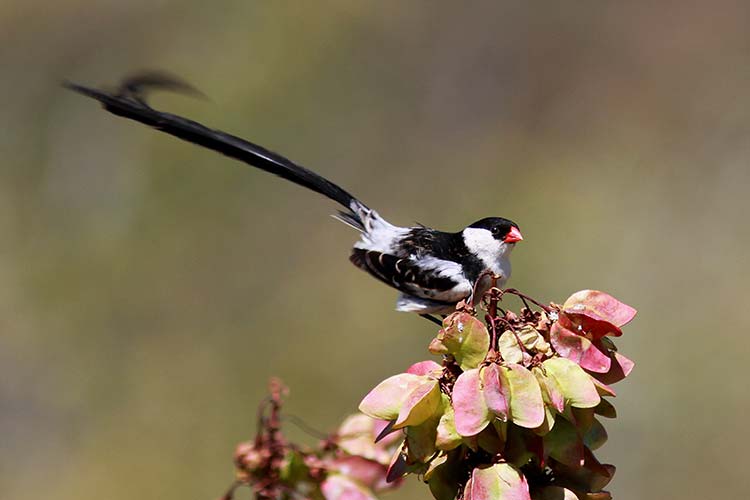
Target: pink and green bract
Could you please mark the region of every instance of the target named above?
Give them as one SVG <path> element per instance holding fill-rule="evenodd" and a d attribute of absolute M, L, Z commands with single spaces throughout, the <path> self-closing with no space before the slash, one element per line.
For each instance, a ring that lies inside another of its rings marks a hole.
<path fill-rule="evenodd" d="M 597 500 L 611 498 L 603 489 L 613 477 L 615 466 L 600 463 L 593 453 L 608 439 L 600 418 L 615 418 L 615 408 L 607 399 L 616 396 L 610 385 L 624 379 L 635 364 L 617 351 L 611 337 L 622 336 L 622 327 L 635 317 L 636 310 L 603 292 L 586 290 L 575 293 L 561 305 L 541 306 L 538 312 L 526 307 L 519 313 L 500 313 L 497 305 L 504 292 L 493 288 L 485 299 L 487 313 L 481 322 L 473 308 L 464 306 L 443 320 L 443 327 L 428 348 L 433 354 L 442 355 L 442 364 L 429 360 L 414 364 L 404 373 L 392 376 L 377 385 L 363 400 L 359 410 L 372 417 L 389 421 L 384 433 L 399 433 L 403 442 L 392 459 L 386 475 L 389 481 L 417 472 L 437 499 L 566 500 L 582 499 Z"/>

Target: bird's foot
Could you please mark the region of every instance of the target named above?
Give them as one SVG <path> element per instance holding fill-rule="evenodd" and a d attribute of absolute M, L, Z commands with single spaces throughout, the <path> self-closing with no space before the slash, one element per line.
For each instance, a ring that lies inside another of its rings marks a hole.
<path fill-rule="evenodd" d="M 428 320 L 429 321 L 442 327 L 443 323 L 441 320 L 432 315 L 428 314 L 419 314 L 419 316 Z"/>

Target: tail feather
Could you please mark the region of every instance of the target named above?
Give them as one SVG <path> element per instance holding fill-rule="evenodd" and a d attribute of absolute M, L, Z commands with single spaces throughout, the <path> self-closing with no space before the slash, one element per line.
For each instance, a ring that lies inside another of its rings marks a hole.
<path fill-rule="evenodd" d="M 339 211 L 335 214 L 330 216 L 335 219 L 347 225 L 360 232 L 365 232 L 365 228 L 361 219 L 356 215 L 351 212 Z"/>
<path fill-rule="evenodd" d="M 341 212 L 337 218 L 359 230 L 364 230 L 363 220 L 360 215 L 361 211 L 369 212 L 368 208 L 344 189 L 314 172 L 280 155 L 251 142 L 219 130 L 211 129 L 195 121 L 179 116 L 156 110 L 147 105 L 143 99 L 141 79 L 135 77 L 122 82 L 120 90 L 111 93 L 68 82 L 63 83 L 64 87 L 83 95 L 98 100 L 106 110 L 116 115 L 134 120 L 181 139 L 218 152 L 285 179 L 323 195 L 345 207 L 351 212 Z"/>

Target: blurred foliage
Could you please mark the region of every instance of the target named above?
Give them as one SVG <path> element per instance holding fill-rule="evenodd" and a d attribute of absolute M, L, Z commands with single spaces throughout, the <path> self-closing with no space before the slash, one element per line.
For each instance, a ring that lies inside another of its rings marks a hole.
<path fill-rule="evenodd" d="M 232 480 L 232 446 L 253 434 L 254 411 L 270 375 L 280 375 L 293 391 L 287 409 L 321 430 L 333 428 L 379 380 L 419 360 L 434 329 L 425 321 L 392 311 L 395 294 L 348 264 L 346 255 L 356 235 L 328 218 L 332 204 L 285 182 L 112 116 L 58 86 L 63 78 L 90 84 L 110 84 L 134 70 L 157 67 L 180 75 L 211 97 L 210 102 L 169 95 L 155 96 L 154 105 L 255 140 L 333 178 L 396 223 L 420 222 L 452 231 L 487 214 L 519 221 L 525 240 L 515 251 L 512 285 L 538 298 L 551 299 L 577 288 L 605 289 L 640 310 L 631 335 L 618 344 L 640 366 L 618 394 L 618 415 L 601 458 L 619 466 L 610 488 L 615 498 L 743 498 L 750 484 L 741 464 L 748 442 L 744 428 L 750 406 L 743 380 L 749 350 L 747 224 L 750 144 L 750 38 L 747 2 L 582 2 L 571 4 L 508 2 L 446 3 L 316 2 L 36 1 L 5 0 L 0 5 L 0 370 L 0 497 L 12 500 L 50 491 L 58 498 L 212 498 Z M 416 483 L 389 497 L 414 498 L 425 493 Z"/>
<path fill-rule="evenodd" d="M 263 399 L 259 405 L 256 435 L 253 439 L 239 444 L 235 449 L 234 460 L 236 471 L 236 480 L 220 500 L 233 500 L 241 488 L 247 488 L 256 500 L 291 500 L 301 498 L 309 500 L 378 500 L 376 494 L 397 488 L 402 484 L 401 480 L 386 481 L 388 466 L 400 443 L 399 435 L 382 436 L 389 422 L 373 419 L 361 413 L 348 416 L 337 429 L 329 434 L 320 434 L 317 446 L 301 446 L 285 439 L 283 427 L 284 421 L 294 421 L 283 414 L 283 398 L 288 394 L 288 390 L 279 379 L 272 378 L 269 384 L 269 396 Z"/>

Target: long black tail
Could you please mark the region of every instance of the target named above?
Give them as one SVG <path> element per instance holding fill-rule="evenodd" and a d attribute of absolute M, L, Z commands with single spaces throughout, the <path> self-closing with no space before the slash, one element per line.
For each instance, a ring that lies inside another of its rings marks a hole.
<path fill-rule="evenodd" d="M 106 110 L 116 115 L 134 120 L 179 138 L 221 153 L 227 156 L 241 161 L 319 193 L 339 203 L 351 212 L 343 215 L 353 216 L 353 222 L 361 224 L 359 208 L 368 210 L 366 206 L 345 190 L 314 172 L 299 165 L 282 156 L 243 139 L 221 131 L 208 128 L 199 123 L 183 117 L 155 110 L 146 104 L 142 93 L 146 86 L 178 89 L 192 89 L 187 85 L 154 77 L 143 78 L 139 76 L 124 81 L 119 90 L 113 93 L 98 90 L 73 83 L 65 82 L 64 87 L 99 101 Z"/>

